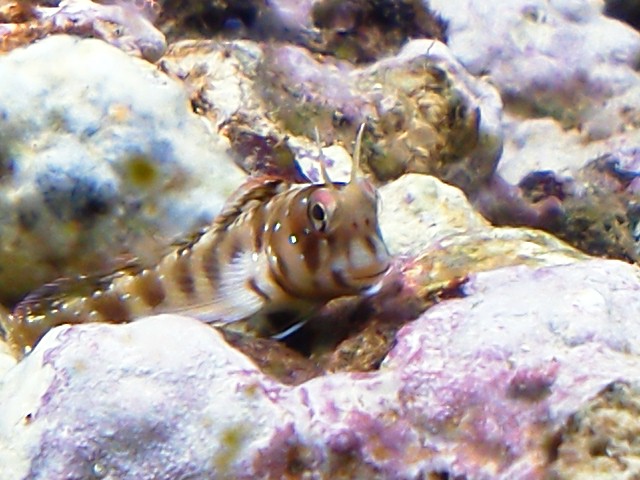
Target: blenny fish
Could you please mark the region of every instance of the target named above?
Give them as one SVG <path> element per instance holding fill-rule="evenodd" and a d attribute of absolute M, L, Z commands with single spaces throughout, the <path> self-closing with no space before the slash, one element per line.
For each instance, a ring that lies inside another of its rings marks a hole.
<path fill-rule="evenodd" d="M 57 325 L 91 322 L 122 323 L 155 313 L 176 313 L 188 315 L 218 326 L 246 319 L 260 319 L 257 324 L 286 314 L 298 324 L 311 312 L 337 297 L 375 294 L 390 266 L 390 257 L 378 226 L 378 195 L 373 183 L 357 175 L 362 133 L 361 128 L 356 139 L 351 177 L 348 183 L 331 181 L 321 160 L 322 184 L 296 184 L 277 178 L 252 179 L 235 193 L 212 224 L 175 248 L 154 266 L 145 268 L 133 263 L 109 275 L 94 279 L 87 277 L 71 280 L 62 280 L 44 286 L 24 298 L 2 322 L 7 339 L 17 352 L 27 353 L 47 331 Z"/>

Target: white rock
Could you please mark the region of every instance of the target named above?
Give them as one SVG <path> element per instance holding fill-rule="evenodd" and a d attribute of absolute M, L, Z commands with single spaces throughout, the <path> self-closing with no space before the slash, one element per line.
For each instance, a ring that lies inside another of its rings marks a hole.
<path fill-rule="evenodd" d="M 426 247 L 449 237 L 462 234 L 471 235 L 473 231 L 487 228 L 489 224 L 474 210 L 463 193 L 457 188 L 446 184 L 431 176 L 416 174 L 408 174 L 380 188 L 381 210 L 379 215 L 380 229 L 390 252 L 394 255 L 415 255 L 423 251 Z"/>
<path fill-rule="evenodd" d="M 4 181 L 0 185 L 0 212 L 3 238 L 0 263 L 14 266 L 0 271 L 0 293 L 6 295 L 19 295 L 57 277 L 85 267 L 108 264 L 111 258 L 134 246 L 138 237 L 158 234 L 164 242 L 190 231 L 215 215 L 231 192 L 240 184 L 244 176 L 227 154 L 225 142 L 193 113 L 184 87 L 143 60 L 131 57 L 99 40 L 84 40 L 62 35 L 47 38 L 25 48 L 15 50 L 0 58 L 0 167 Z M 65 264 L 67 271 L 56 270 L 52 264 Z"/>

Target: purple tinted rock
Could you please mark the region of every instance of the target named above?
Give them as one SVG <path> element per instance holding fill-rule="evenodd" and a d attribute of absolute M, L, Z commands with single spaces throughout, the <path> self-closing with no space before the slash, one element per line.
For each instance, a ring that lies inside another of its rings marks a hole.
<path fill-rule="evenodd" d="M 467 284 L 468 298 L 441 303 L 400 331 L 396 346 L 382 368 L 402 372 L 402 386 L 400 391 L 401 415 L 437 437 L 440 453 L 454 455 L 449 472 L 476 478 L 541 478 L 546 456 L 544 442 L 569 414 L 610 381 L 618 378 L 638 380 L 637 338 L 640 334 L 632 314 L 640 309 L 640 277 L 638 268 L 620 262 L 593 260 L 572 265 L 535 269 L 516 267 L 477 274 Z"/>
<path fill-rule="evenodd" d="M 638 260 L 640 252 L 637 233 L 640 216 L 638 205 L 638 186 L 640 182 L 637 148 L 630 147 L 619 149 L 589 161 L 571 175 L 563 175 L 553 170 L 533 171 L 521 179 L 517 186 L 512 186 L 497 177 L 473 199 L 475 204 L 494 224 L 526 225 L 542 228 L 555 234 L 575 247 L 592 255 L 628 260 L 634 262 Z"/>
<path fill-rule="evenodd" d="M 638 381 L 640 333 L 630 312 L 640 311 L 640 274 L 638 268 L 618 261 L 594 260 L 552 267 L 512 267 L 473 275 L 465 286 L 467 297 L 442 302 L 399 331 L 396 344 L 378 371 L 366 373 L 335 373 L 317 377 L 296 386 L 286 386 L 265 375 L 210 327 L 184 317 L 158 316 L 125 325 L 88 325 L 53 329 L 25 360 L 5 374 L 0 390 L 0 478 L 223 478 L 283 478 L 423 478 L 430 473 L 480 479 L 543 478 L 553 460 L 553 438 L 567 419 L 612 380 Z"/>
<path fill-rule="evenodd" d="M 513 189 L 500 180 L 493 179 L 477 192 L 470 192 L 477 206 L 493 223 L 535 226 L 553 232 L 571 244 L 591 254 L 636 261 L 640 250 L 637 231 L 638 217 L 636 184 L 616 190 L 605 184 L 607 175 L 594 174 L 589 164 L 605 156 L 619 157 L 620 167 L 634 172 L 638 168 L 624 166 L 628 151 L 633 151 L 638 144 L 640 81 L 636 66 L 640 50 L 640 34 L 629 26 L 606 16 L 605 2 L 561 0 L 546 2 L 523 0 L 487 3 L 473 0 L 429 1 L 430 8 L 448 22 L 448 46 L 459 61 L 475 75 L 486 75 L 499 90 L 505 103 L 504 128 L 504 150 L 496 171 Z M 542 185 L 539 181 L 532 192 L 521 184 L 541 179 L 541 172 L 566 190 L 559 195 L 538 195 Z"/>
<path fill-rule="evenodd" d="M 256 455 L 283 434 L 278 431 L 288 425 L 283 413 L 273 400 L 277 398 L 279 386 L 264 378 L 247 359 L 224 343 L 217 332 L 191 319 L 161 317 L 135 323 L 125 328 L 94 324 L 81 328 L 62 328 L 52 334 L 39 351 L 8 374 L 10 378 L 32 368 L 41 369 L 41 375 L 23 379 L 22 385 L 45 378 L 38 401 L 29 405 L 6 397 L 12 393 L 4 389 L 2 404 L 11 408 L 15 447 L 35 430 L 40 440 L 28 453 L 35 456 L 19 470 L 3 471 L 0 478 L 111 478 L 205 478 L 216 472 L 221 475 L 228 469 L 251 476 L 249 448 Z M 11 452 L 2 447 L 3 465 L 13 465 L 7 458 Z M 175 351 L 177 344 L 185 348 L 178 356 Z M 9 441 L 4 430 L 2 443 Z"/>
<path fill-rule="evenodd" d="M 528 104 L 536 115 L 547 114 L 573 125 L 577 119 L 587 120 L 593 114 L 598 115 L 603 102 L 610 97 L 621 94 L 638 83 L 633 67 L 640 52 L 640 35 L 628 26 L 604 16 L 601 11 L 601 2 L 577 2 L 562 0 L 543 2 L 524 0 L 486 3 L 473 0 L 439 1 L 429 2 L 431 8 L 448 22 L 449 45 L 456 57 L 474 74 L 489 74 L 507 102 L 517 100 L 516 109 Z"/>

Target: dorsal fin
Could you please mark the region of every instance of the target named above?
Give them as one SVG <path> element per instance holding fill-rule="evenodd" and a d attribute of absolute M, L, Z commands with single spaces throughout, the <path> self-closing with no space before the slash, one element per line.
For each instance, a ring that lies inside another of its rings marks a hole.
<path fill-rule="evenodd" d="M 362 139 L 364 131 L 366 124 L 362 123 L 359 127 L 357 132 L 355 145 L 354 150 L 352 157 L 353 162 L 351 174 L 350 179 L 350 183 L 353 183 L 357 178 L 360 162 L 361 151 L 362 143 Z"/>
<path fill-rule="evenodd" d="M 221 228 L 225 229 L 231 225 L 241 213 L 245 211 L 247 204 L 251 201 L 255 201 L 263 203 L 279 193 L 290 184 L 280 178 L 274 177 L 256 176 L 258 177 L 251 177 L 231 196 L 214 222 L 214 228 Z"/>
<path fill-rule="evenodd" d="M 326 165 L 319 134 L 317 127 L 315 127 L 314 130 L 315 135 L 315 139 L 318 150 L 318 161 L 320 165 L 320 170 L 321 174 L 324 184 L 331 188 L 335 188 L 334 183 L 329 176 Z"/>
<path fill-rule="evenodd" d="M 249 177 L 229 198 L 212 224 L 203 228 L 181 241 L 174 242 L 172 246 L 190 249 L 206 233 L 212 231 L 214 232 L 226 230 L 234 224 L 242 213 L 246 212 L 246 207 L 249 202 L 254 201 L 258 203 L 264 203 L 284 189 L 290 184 L 280 177 L 258 175 Z"/>

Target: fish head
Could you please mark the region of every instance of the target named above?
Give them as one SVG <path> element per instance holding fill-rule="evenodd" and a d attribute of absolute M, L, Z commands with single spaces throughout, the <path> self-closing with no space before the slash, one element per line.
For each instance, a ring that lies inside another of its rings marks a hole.
<path fill-rule="evenodd" d="M 289 291 L 302 298 L 326 301 L 339 296 L 376 293 L 390 266 L 390 257 L 378 225 L 379 196 L 373 184 L 365 178 L 354 178 L 348 183 L 328 183 L 304 187 L 273 212 L 271 235 L 268 241 L 267 252 L 275 277 Z"/>

